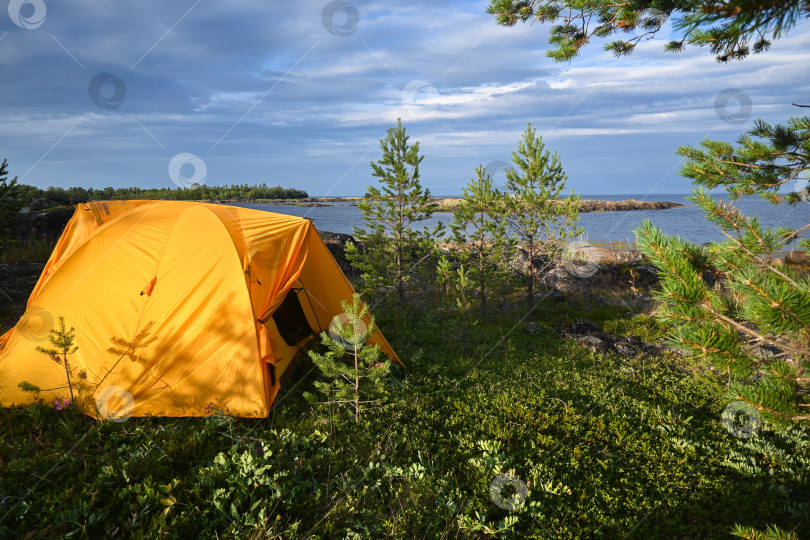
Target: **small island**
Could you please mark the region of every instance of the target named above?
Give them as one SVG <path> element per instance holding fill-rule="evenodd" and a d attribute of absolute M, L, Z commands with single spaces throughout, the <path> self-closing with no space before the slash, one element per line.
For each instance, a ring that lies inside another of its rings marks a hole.
<path fill-rule="evenodd" d="M 686 206 L 680 203 L 664 201 L 643 201 L 632 199 L 618 201 L 592 200 L 580 200 L 579 213 L 615 211 L 644 210 L 657 210 L 681 207 Z M 459 198 L 435 198 L 430 201 L 435 206 L 434 212 L 453 212 L 462 199 Z"/>

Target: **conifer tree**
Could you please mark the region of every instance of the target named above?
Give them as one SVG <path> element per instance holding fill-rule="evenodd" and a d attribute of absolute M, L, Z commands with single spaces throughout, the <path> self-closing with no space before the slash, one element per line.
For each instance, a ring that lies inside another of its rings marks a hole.
<path fill-rule="evenodd" d="M 632 34 L 630 38 L 611 41 L 604 45 L 604 49 L 619 57 L 632 53 L 638 43 L 654 38 L 660 32 L 667 34 L 668 24 L 673 26 L 672 38 L 663 48 L 670 52 L 681 52 L 687 44 L 709 48 L 719 62 L 743 59 L 751 53 L 761 53 L 769 49 L 772 39 L 780 38 L 803 19 L 810 16 L 810 2 L 806 0 L 688 0 L 670 1 L 648 0 L 630 0 L 623 2 L 607 2 L 600 0 L 490 0 L 487 11 L 495 16 L 499 25 L 512 26 L 519 22 L 551 23 L 548 41 L 551 46 L 545 54 L 558 61 L 567 61 L 578 55 L 581 49 L 590 43 L 591 37 L 602 38 Z"/>
<path fill-rule="evenodd" d="M 429 203 L 430 191 L 421 185 L 419 166 L 424 157 L 419 152 L 419 142 L 410 143 L 406 130 L 398 119 L 396 127 L 388 128 L 386 137 L 380 140 L 383 157 L 371 165 L 374 177 L 378 179 L 379 186 L 369 186 L 364 198 L 358 204 L 366 227 L 354 227 L 354 237 L 365 246 L 362 252 L 353 244 L 347 245 L 347 257 L 360 272 L 365 291 L 378 296 L 394 289 L 400 304 L 404 303 L 409 286 L 414 279 L 414 275 L 434 265 L 424 264 L 435 252 L 435 238 L 444 230 L 441 224 L 431 230 L 426 227 L 422 230 L 412 229 L 413 225 L 432 216 L 433 208 Z"/>
<path fill-rule="evenodd" d="M 533 302 L 536 281 L 543 270 L 553 265 L 556 260 L 560 259 L 565 249 L 567 240 L 581 233 L 582 228 L 574 228 L 578 219 L 579 197 L 572 192 L 568 197 L 559 198 L 566 185 L 567 176 L 564 172 L 558 154 L 547 151 L 541 137 L 536 137 L 536 131 L 529 123 L 517 150 L 512 156 L 515 167 L 506 170 L 506 195 L 507 211 L 506 218 L 512 232 L 516 235 L 519 246 L 526 252 L 528 263 L 526 279 L 528 302 Z M 543 268 L 537 268 L 534 263 L 542 254 L 547 258 Z"/>
<path fill-rule="evenodd" d="M 8 240 L 6 236 L 6 229 L 12 216 L 18 212 L 23 206 L 23 201 L 21 201 L 18 195 L 17 177 L 8 180 L 8 164 L 5 158 L 0 166 L 0 248 Z"/>
<path fill-rule="evenodd" d="M 704 140 L 701 148 L 681 147 L 677 152 L 688 159 L 681 172 L 700 188 L 690 197 L 723 232 L 728 240 L 699 247 L 679 238 L 668 237 L 646 220 L 637 232 L 639 247 L 661 270 L 660 319 L 672 325 L 669 340 L 722 370 L 728 378 L 728 400 L 746 402 L 756 408 L 763 418 L 775 421 L 810 420 L 810 276 L 776 262 L 776 254 L 789 246 L 810 247 L 810 239 L 797 240 L 810 229 L 810 223 L 796 230 L 786 228 L 764 229 L 756 217 L 745 216 L 731 202 L 713 200 L 706 189 L 723 187 L 732 201 L 742 196 L 758 195 L 774 203 L 807 204 L 807 172 L 810 167 L 810 118 L 791 118 L 788 125 L 773 126 L 758 120 L 750 132 L 740 137 L 737 146 L 722 141 Z M 794 187 L 788 195 L 781 192 L 783 186 Z"/>
<path fill-rule="evenodd" d="M 473 318 L 474 299 L 469 294 L 474 291 L 474 284 L 471 279 L 469 270 L 462 263 L 456 269 L 446 256 L 442 256 L 439 260 L 437 267 L 437 282 L 441 291 L 449 301 L 451 313 L 454 313 L 458 317 L 451 317 L 444 321 L 444 328 L 461 343 L 462 353 L 467 353 L 467 340 L 468 334 L 475 331 L 478 321 Z"/>
<path fill-rule="evenodd" d="M 58 327 L 49 331 L 49 336 L 50 347 L 37 346 L 36 350 L 44 354 L 56 363 L 63 366 L 65 373 L 65 378 L 70 397 L 70 402 L 75 403 L 75 399 L 73 391 L 74 381 L 74 368 L 70 365 L 68 356 L 74 354 L 79 348 L 74 345 L 75 339 L 75 328 L 67 328 L 64 317 L 58 317 Z"/>
<path fill-rule="evenodd" d="M 514 254 L 515 244 L 514 238 L 509 236 L 505 215 L 507 210 L 503 195 L 493 187 L 492 178 L 480 164 L 476 171 L 476 177 L 472 179 L 463 190 L 462 199 L 456 207 L 451 228 L 453 234 L 451 250 L 462 265 L 466 266 L 467 270 L 465 280 L 475 292 L 480 314 L 485 315 L 488 309 L 491 297 L 510 288 L 511 273 L 507 266 Z"/>
<path fill-rule="evenodd" d="M 378 403 L 384 391 L 386 379 L 390 372 L 391 364 L 389 359 L 382 360 L 379 344 L 372 347 L 365 344 L 372 337 L 376 329 L 373 319 L 360 299 L 359 295 L 355 293 L 352 304 L 342 301 L 344 313 L 333 318 L 328 332 L 321 332 L 322 342 L 328 349 L 324 354 L 312 350 L 309 354 L 313 362 L 327 380 L 314 382 L 320 397 L 310 393 L 304 394 L 308 400 L 330 406 L 347 407 L 353 410 L 356 423 L 360 421 L 360 412 Z M 370 321 L 367 326 L 365 319 Z"/>

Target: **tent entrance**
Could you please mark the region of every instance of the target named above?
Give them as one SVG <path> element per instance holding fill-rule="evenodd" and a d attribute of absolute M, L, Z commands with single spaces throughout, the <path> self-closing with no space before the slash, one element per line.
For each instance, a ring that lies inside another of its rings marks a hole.
<path fill-rule="evenodd" d="M 304 289 L 298 289 L 292 288 L 288 292 L 282 302 L 272 315 L 275 324 L 280 335 L 287 345 L 294 347 L 316 333 L 311 327 L 298 297 L 298 292 Z"/>

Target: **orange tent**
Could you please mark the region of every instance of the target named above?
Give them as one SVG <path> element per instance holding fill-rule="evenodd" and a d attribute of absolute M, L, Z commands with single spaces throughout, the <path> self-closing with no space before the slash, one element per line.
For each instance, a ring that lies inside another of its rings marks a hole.
<path fill-rule="evenodd" d="M 19 388 L 23 381 L 37 386 L 48 402 L 68 395 L 64 366 L 35 349 L 39 346 L 49 347 L 48 333 L 63 316 L 68 327 L 74 327 L 78 350 L 67 358 L 76 378 L 81 377 L 89 397 L 98 404 L 87 412 L 96 416 L 117 410 L 119 416 L 205 416 L 209 405 L 242 417 L 266 417 L 279 389 L 289 375 L 295 353 L 315 334 L 327 329 L 334 318 L 342 313 L 341 300 L 351 301 L 354 290 L 308 219 L 231 206 L 175 201 L 112 201 L 78 204 L 29 299 L 26 312 L 14 328 L 0 338 L 0 403 L 4 406 L 32 402 L 36 396 Z M 400 361 L 379 331 L 370 341 L 396 361 Z"/>

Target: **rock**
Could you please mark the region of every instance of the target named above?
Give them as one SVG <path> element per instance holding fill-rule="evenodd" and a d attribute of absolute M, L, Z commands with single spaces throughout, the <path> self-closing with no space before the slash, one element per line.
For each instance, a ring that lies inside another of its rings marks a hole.
<path fill-rule="evenodd" d="M 768 360 L 779 354 L 784 353 L 780 348 L 770 345 L 765 344 L 758 346 L 753 349 L 753 354 L 761 360 Z"/>
<path fill-rule="evenodd" d="M 636 358 L 642 354 L 659 355 L 665 350 L 662 344 L 652 343 L 645 343 L 637 336 L 620 337 L 615 335 L 598 331 L 598 327 L 591 323 L 585 322 L 574 322 L 560 329 L 560 333 L 565 337 L 578 342 L 595 352 L 606 352 L 615 353 L 628 358 Z"/>
<path fill-rule="evenodd" d="M 643 254 L 638 250 L 619 245 L 590 244 L 581 242 L 570 242 L 566 249 L 566 259 L 571 261 L 593 263 L 621 263 L 640 262 L 644 260 Z"/>
<path fill-rule="evenodd" d="M 573 338 L 574 339 L 591 350 L 595 352 L 609 352 L 609 346 L 603 341 L 599 338 L 593 335 L 574 335 Z"/>
<path fill-rule="evenodd" d="M 551 290 L 536 292 L 534 298 L 541 301 L 548 303 L 563 303 L 567 301 L 567 296 L 563 293 L 555 289 L 549 289 Z"/>
<path fill-rule="evenodd" d="M 568 261 L 548 272 L 542 277 L 541 281 L 546 288 L 552 288 L 568 294 L 586 295 L 598 292 L 609 291 L 614 294 L 646 292 L 658 284 L 658 269 L 653 265 L 643 262 L 635 262 L 619 264 L 572 263 Z"/>
<path fill-rule="evenodd" d="M 661 210 L 685 206 L 683 204 L 665 201 L 640 201 L 632 200 L 616 201 L 582 200 L 579 207 L 579 213 L 614 211 L 645 210 Z M 429 202 L 434 207 L 434 211 L 439 212 L 452 212 L 461 200 L 457 198 L 432 198 Z"/>
<path fill-rule="evenodd" d="M 579 213 L 611 211 L 648 210 L 660 210 L 680 207 L 684 206 L 683 204 L 664 201 L 641 201 L 630 199 L 631 200 L 617 201 L 580 200 Z"/>
<path fill-rule="evenodd" d="M 808 255 L 806 250 L 793 250 L 785 255 L 784 260 L 785 264 L 789 265 L 800 266 L 810 266 L 810 256 Z"/>
<path fill-rule="evenodd" d="M 50 208 L 61 206 L 64 204 L 44 197 L 31 197 L 28 204 L 28 208 L 33 212 L 41 211 Z"/>
<path fill-rule="evenodd" d="M 357 243 L 354 237 L 348 234 L 323 231 L 317 231 L 322 240 L 333 253 L 333 254 L 338 253 L 341 257 L 345 257 L 345 247 L 348 242 Z"/>
<path fill-rule="evenodd" d="M 528 253 L 522 249 L 518 249 L 507 265 L 517 273 L 523 276 L 528 275 L 530 266 L 529 267 Z M 543 255 L 532 258 L 532 261 L 535 271 L 541 274 L 549 270 L 553 265 L 553 264 L 549 257 Z"/>
<path fill-rule="evenodd" d="M 534 322 L 529 322 L 524 325 L 524 326 L 523 330 L 526 334 L 531 335 L 535 334 L 539 332 L 540 332 L 540 326 L 538 323 Z"/>
<path fill-rule="evenodd" d="M 705 269 L 702 274 L 702 278 L 706 283 L 710 287 L 714 287 L 722 283 L 723 278 L 723 274 L 721 272 L 710 269 Z"/>
<path fill-rule="evenodd" d="M 643 347 L 644 345 L 643 341 L 637 336 L 632 336 L 632 335 L 625 338 L 625 342 L 629 345 L 634 347 L 639 348 Z"/>
<path fill-rule="evenodd" d="M 616 352 L 626 357 L 634 358 L 640 355 L 641 351 L 630 344 L 626 341 L 617 341 L 614 345 Z"/>
<path fill-rule="evenodd" d="M 591 323 L 582 321 L 577 321 L 570 324 L 568 330 L 574 334 L 581 335 L 597 332 L 599 330 L 597 326 Z"/>
<path fill-rule="evenodd" d="M 607 300 L 601 295 L 589 292 L 584 294 L 577 296 L 577 301 L 582 304 L 586 304 L 594 306 L 596 305 L 600 305 L 604 306 L 609 304 Z"/>
<path fill-rule="evenodd" d="M 355 239 L 350 235 L 342 233 L 336 233 L 325 231 L 318 231 L 319 235 L 330 252 L 336 260 L 344 274 L 353 275 L 355 271 L 351 264 L 346 258 L 345 247 L 348 242 L 357 243 Z"/>

